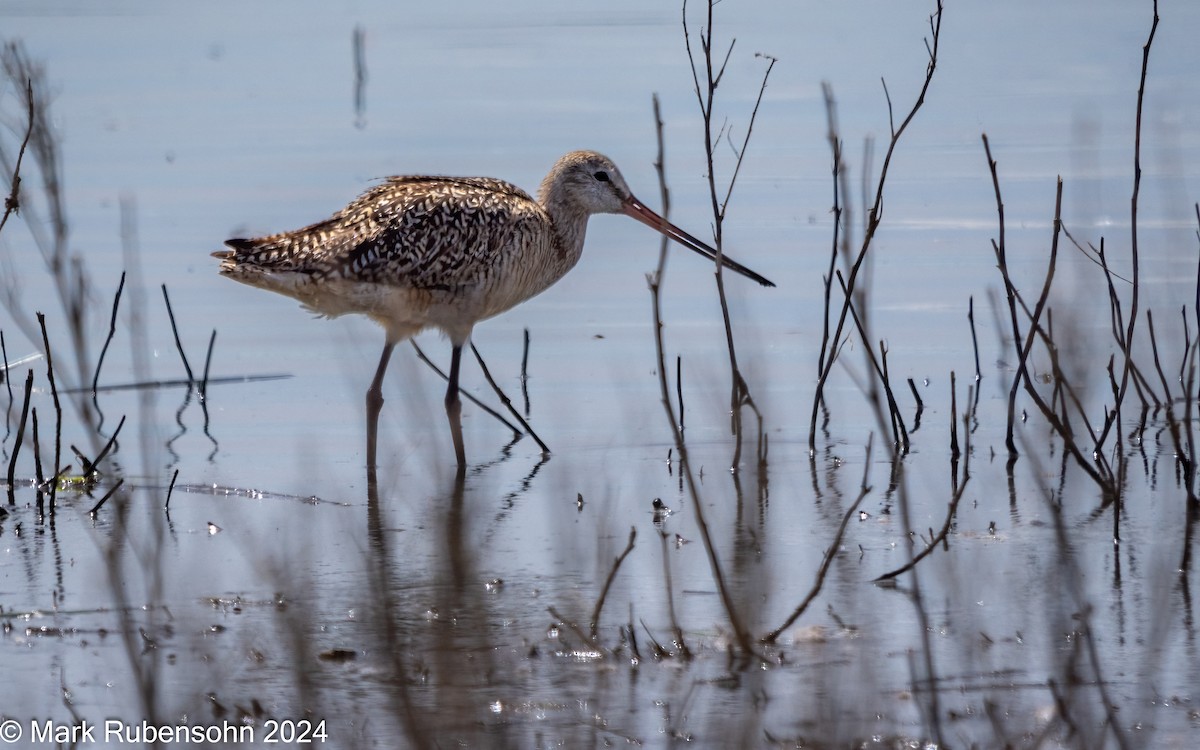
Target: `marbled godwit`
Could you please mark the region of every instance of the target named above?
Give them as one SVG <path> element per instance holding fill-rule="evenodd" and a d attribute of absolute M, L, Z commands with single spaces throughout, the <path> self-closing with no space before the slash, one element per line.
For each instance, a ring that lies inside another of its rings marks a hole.
<path fill-rule="evenodd" d="M 458 387 L 461 352 L 476 323 L 505 311 L 545 290 L 568 272 L 581 257 L 588 217 L 597 213 L 625 213 L 711 260 L 717 251 L 655 214 L 634 197 L 614 163 L 602 154 L 578 150 L 561 157 L 540 185 L 537 201 L 513 184 L 494 179 L 429 176 L 390 177 L 326 220 L 298 230 L 258 238 L 226 240 L 229 250 L 213 253 L 221 260 L 220 273 L 237 281 L 293 297 L 310 310 L 329 318 L 353 312 L 367 315 L 384 327 L 387 340 L 367 395 L 369 466 L 374 467 L 373 432 L 382 402 L 382 381 L 394 345 L 431 326 L 445 332 L 453 346 L 445 403 L 460 469 L 465 466 Z M 775 284 L 722 254 L 722 265 L 767 287 Z"/>

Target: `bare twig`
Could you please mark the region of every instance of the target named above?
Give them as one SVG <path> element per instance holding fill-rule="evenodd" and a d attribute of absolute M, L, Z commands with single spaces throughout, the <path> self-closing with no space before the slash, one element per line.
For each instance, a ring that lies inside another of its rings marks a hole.
<path fill-rule="evenodd" d="M 598 629 L 601 612 L 612 584 L 621 565 L 628 556 L 632 552 L 637 534 L 636 527 L 631 527 L 630 533 L 627 545 L 621 554 L 616 557 L 592 612 L 590 623 L 591 641 L 594 644 L 598 642 Z"/>
<path fill-rule="evenodd" d="M 822 85 L 827 121 L 827 137 L 832 153 L 833 199 L 832 212 L 834 223 L 828 273 L 823 277 L 824 299 L 824 308 L 822 336 L 818 359 L 818 376 L 825 371 L 826 358 L 836 356 L 836 352 L 830 353 L 830 328 L 831 294 L 833 280 L 839 248 L 844 248 L 848 255 L 848 245 L 840 244 L 839 239 L 841 234 L 843 209 L 840 198 L 843 192 L 844 171 L 842 163 L 842 143 L 838 128 L 836 103 L 831 85 L 825 81 Z M 824 395 L 819 388 L 814 401 L 814 421 L 816 411 Z M 815 449 L 815 433 L 810 438 L 810 450 Z"/>
<path fill-rule="evenodd" d="M 109 331 L 97 361 L 92 381 L 92 389 L 94 395 L 97 391 L 99 374 L 108 348 L 115 334 L 119 305 L 126 277 L 126 273 L 122 272 L 117 290 L 114 297 L 111 314 Z"/>
<path fill-rule="evenodd" d="M 1152 351 L 1153 362 L 1163 388 L 1163 400 L 1169 405 L 1173 399 L 1168 380 L 1163 369 L 1162 363 L 1160 358 L 1158 344 L 1153 322 L 1153 311 L 1148 308 L 1146 312 L 1147 322 L 1147 329 L 1149 334 Z"/>
<path fill-rule="evenodd" d="M 647 276 L 651 294 L 653 321 L 661 400 L 669 424 L 680 461 L 681 483 L 685 483 L 690 494 L 698 528 L 708 559 L 715 584 L 739 646 L 745 654 L 754 654 L 754 648 L 748 631 L 742 623 L 725 578 L 704 513 L 704 504 L 700 497 L 693 470 L 688 459 L 688 452 L 677 416 L 670 400 L 665 361 L 661 309 L 660 290 L 666 258 L 664 237 L 664 246 L 660 253 L 659 270 Z M 656 106 L 656 130 L 660 145 L 659 150 L 661 164 L 663 132 L 662 123 Z M 660 168 L 659 173 L 661 192 L 666 196 L 665 171 Z M 667 215 L 668 204 L 664 204 L 663 215 Z"/>
<path fill-rule="evenodd" d="M 673 641 L 678 649 L 678 653 L 685 660 L 690 660 L 693 656 L 678 620 L 674 603 L 674 593 L 668 545 L 666 532 L 660 529 L 659 532 L 661 557 L 663 566 L 663 583 L 667 604 L 668 614 L 672 629 Z"/>
<path fill-rule="evenodd" d="M 868 437 L 864 469 L 859 495 L 844 513 L 838 529 L 826 550 L 819 568 L 808 594 L 781 625 L 761 638 L 761 642 L 768 644 L 772 643 L 800 617 L 821 591 L 829 569 L 840 548 L 849 521 L 873 488 L 867 484 L 869 470 L 872 464 L 871 459 L 873 440 L 873 434 Z"/>
<path fill-rule="evenodd" d="M 892 126 L 890 140 L 876 184 L 873 203 L 867 212 L 865 229 L 859 249 L 849 266 L 849 271 L 845 280 L 846 291 L 837 323 L 829 340 L 835 343 L 832 353 L 821 362 L 810 421 L 809 448 L 815 452 L 816 423 L 824 388 L 836 360 L 837 342 L 841 342 L 844 329 L 851 310 L 851 301 L 857 289 L 858 277 L 882 220 L 885 190 L 890 167 L 896 149 L 903 135 L 923 105 L 937 66 L 943 3 L 938 0 L 936 10 L 930 17 L 931 40 L 926 40 L 928 59 L 925 78 L 913 106 L 898 127 Z M 839 170 L 836 163 L 840 160 L 840 148 L 835 137 L 831 134 L 830 140 L 835 146 L 835 180 Z M 892 121 L 890 94 L 886 94 L 889 104 L 889 121 Z"/>
<path fill-rule="evenodd" d="M 26 425 L 30 409 L 30 404 L 33 382 L 33 369 L 27 371 L 22 408 L 12 452 L 8 467 L 7 477 L 8 497 L 9 505 L 15 504 L 14 492 L 15 474 L 15 468 L 20 449 L 23 442 Z"/>
<path fill-rule="evenodd" d="M 499 421 L 518 436 L 522 434 L 521 430 L 506 419 L 499 413 L 479 400 L 467 391 L 460 391 L 460 395 L 474 404 Z M 412 339 L 408 339 L 420 360 L 429 367 L 441 378 L 448 381 L 448 376 L 428 358 L 418 344 Z"/>
<path fill-rule="evenodd" d="M 194 383 L 195 379 L 182 345 L 178 331 L 174 314 L 170 302 L 166 284 L 164 283 L 161 288 L 177 350 L 181 358 L 190 385 Z"/>
<path fill-rule="evenodd" d="M 908 378 L 907 381 L 911 391 L 917 403 L 918 410 L 923 410 L 924 406 L 923 401 L 912 378 Z"/>
<path fill-rule="evenodd" d="M 682 390 L 682 357 L 677 354 L 676 363 L 676 396 L 679 409 L 679 423 L 682 431 L 685 427 L 685 409 Z"/>
<path fill-rule="evenodd" d="M 886 345 L 880 341 L 880 356 L 876 357 L 874 347 L 864 346 L 864 355 L 878 379 L 870 382 L 882 384 L 887 402 L 889 418 L 892 427 L 893 443 L 900 448 L 901 452 L 907 452 L 909 445 L 907 432 L 890 384 L 886 368 Z M 868 341 L 867 324 L 861 317 L 849 291 L 842 273 L 838 269 L 836 276 L 849 304 L 850 313 L 863 341 Z"/>
<path fill-rule="evenodd" d="M 1090 456 L 1099 457 L 1099 445 L 1102 437 L 1096 438 L 1096 447 L 1085 449 L 1078 444 L 1065 411 L 1061 414 L 1042 397 L 1029 373 L 1029 360 L 1035 340 L 1040 341 L 1046 346 L 1054 368 L 1056 391 L 1063 389 L 1075 405 L 1080 416 L 1086 421 L 1086 414 L 1072 388 L 1057 364 L 1057 350 L 1053 343 L 1053 336 L 1041 323 L 1047 304 L 1056 266 L 1061 224 L 1062 182 L 1060 178 L 1057 185 L 1054 225 L 1048 265 L 1040 296 L 1031 312 L 1009 276 L 1007 262 L 998 262 L 998 266 L 1010 295 L 1010 309 L 1014 311 L 1019 307 L 1028 320 L 1029 328 L 1022 342 L 1019 338 L 1016 343 L 1018 356 L 1017 368 L 1010 394 L 1010 431 L 1015 407 L 1015 388 L 1022 383 L 1026 392 L 1056 434 L 1062 437 L 1065 451 L 1086 474 L 1109 496 L 1114 496 L 1116 489 L 1112 474 L 1104 463 L 1097 464 Z M 1010 449 L 1010 456 L 1015 457 L 1017 453 L 1015 443 Z M 998 243 L 992 243 L 999 259 L 1001 255 Z M 989 164 L 995 166 L 989 154 Z"/>
<path fill-rule="evenodd" d="M 723 247 L 723 223 L 731 196 L 740 170 L 775 59 L 767 54 L 757 54 L 768 62 L 740 149 L 734 148 L 735 164 L 722 199 L 716 183 L 715 149 L 721 133 L 713 134 L 715 94 L 730 58 L 736 40 L 732 40 L 719 69 L 714 71 L 714 59 L 712 53 L 715 0 L 708 0 L 707 21 L 700 34 L 704 72 L 702 81 L 698 68 L 698 61 L 691 47 L 687 16 L 687 2 L 683 0 L 682 17 L 685 46 L 692 69 L 695 92 L 704 123 L 704 139 L 715 248 L 715 277 L 725 330 L 731 376 L 731 430 L 736 439 L 730 470 L 737 472 L 741 462 L 742 436 L 741 408 L 746 406 L 755 414 L 758 424 L 758 464 L 761 470 L 765 462 L 762 416 L 754 402 L 745 379 L 738 366 L 733 332 L 721 271 Z"/>
<path fill-rule="evenodd" d="M 961 455 L 958 438 L 957 425 L 956 373 L 952 370 L 950 374 L 951 396 L 950 425 L 950 448 L 952 460 L 957 460 Z"/>
<path fill-rule="evenodd" d="M 37 490 L 39 498 L 38 508 L 39 516 L 41 513 L 41 504 L 40 499 L 43 488 L 46 482 L 40 455 L 40 438 L 38 426 L 37 407 L 32 407 L 30 416 L 32 433 L 32 444 L 34 453 L 35 465 L 35 486 Z"/>
<path fill-rule="evenodd" d="M 1159 22 L 1158 0 L 1153 0 L 1153 19 L 1147 39 L 1144 45 L 1137 98 L 1134 143 L 1133 185 L 1130 206 L 1130 260 L 1132 268 L 1132 286 L 1128 316 L 1124 338 L 1124 350 L 1125 358 L 1116 410 L 1120 410 L 1126 391 L 1130 376 L 1134 338 L 1138 313 L 1140 278 L 1138 216 L 1141 176 L 1141 143 L 1143 114 L 1147 75 L 1151 49 Z"/>
<path fill-rule="evenodd" d="M 960 455 L 964 457 L 962 481 L 956 481 L 948 506 L 943 525 L 937 533 L 931 535 L 924 549 L 915 555 L 901 567 L 876 577 L 875 582 L 893 579 L 913 569 L 919 562 L 930 554 L 940 545 L 944 545 L 957 516 L 957 508 L 963 496 L 970 477 L 969 463 L 971 456 L 970 440 L 971 432 L 968 428 L 963 430 L 964 442 L 961 454 L 956 443 L 951 453 L 951 460 L 956 462 Z M 952 428 L 957 435 L 957 429 L 953 426 L 957 425 L 956 395 L 953 389 L 954 376 L 951 372 L 952 392 L 952 403 L 951 414 Z M 968 398 L 968 406 L 962 418 L 964 426 L 972 419 L 973 402 Z"/>
<path fill-rule="evenodd" d="M 973 295 L 969 297 L 968 318 L 971 332 L 974 356 L 975 370 L 975 382 L 978 383 L 982 380 L 978 341 L 975 324 L 973 300 Z"/>
<path fill-rule="evenodd" d="M 116 444 L 117 437 L 120 433 L 122 428 L 125 423 L 125 416 L 123 416 L 118 425 L 101 451 L 97 455 L 93 462 L 93 466 L 98 466 L 108 454 Z"/>
<path fill-rule="evenodd" d="M 8 359 L 6 345 L 2 329 L 0 329 L 0 357 L 2 357 L 3 367 L 2 373 L 8 396 L 8 404 L 6 408 L 6 426 L 8 425 L 14 398 L 11 381 L 11 374 Z"/>
<path fill-rule="evenodd" d="M 550 606 L 546 609 L 555 619 L 559 623 L 565 626 L 579 638 L 581 642 L 585 644 L 594 645 L 589 637 L 580 627 L 577 623 L 562 616 L 555 607 Z"/>
<path fill-rule="evenodd" d="M 33 132 L 35 119 L 34 110 L 34 99 L 31 79 L 25 78 L 25 88 L 27 107 L 27 128 L 13 168 L 10 193 L 5 199 L 3 216 L 0 220 L 0 231 L 5 225 L 10 215 L 18 211 L 20 204 L 20 168 L 28 145 Z"/>
<path fill-rule="evenodd" d="M 89 512 L 89 515 L 95 516 L 103 506 L 124 484 L 124 479 L 118 479 L 118 480 L 111 489 L 102 496 L 97 503 L 93 506 Z"/>
<path fill-rule="evenodd" d="M 169 507 L 174 487 L 176 483 L 179 473 L 179 469 L 175 469 L 170 482 L 167 493 L 164 506 L 164 510 L 169 510 Z"/>
<path fill-rule="evenodd" d="M 206 399 L 210 368 L 217 334 L 217 330 L 214 328 L 210 337 L 210 340 L 207 348 L 203 373 L 199 388 L 201 399 Z"/>
<path fill-rule="evenodd" d="M 530 435 L 542 450 L 545 455 L 551 453 L 549 447 L 545 444 L 513 405 L 508 397 L 500 388 L 491 375 L 481 355 L 472 341 L 471 348 L 487 381 L 507 409 L 521 425 L 526 434 Z"/>
<path fill-rule="evenodd" d="M 1020 343 L 1022 336 L 1017 314 L 1016 291 L 1008 271 L 1004 207 L 998 175 L 997 162 L 992 156 L 986 132 L 982 138 L 995 193 L 998 217 L 998 239 L 993 242 L 993 248 L 1004 284 L 1009 311 L 1013 342 L 1018 360 L 1022 355 Z M 1010 455 L 1015 457 L 1018 453 L 1014 436 L 1018 380 L 1015 376 L 1009 390 L 1007 418 L 1006 445 Z"/>
<path fill-rule="evenodd" d="M 52 352 L 49 342 L 45 322 L 45 316 L 40 312 L 36 314 L 41 328 L 47 367 L 47 376 L 51 391 L 56 416 L 55 429 L 55 447 L 53 469 L 53 474 L 57 477 L 60 471 L 61 453 L 62 410 L 55 379 Z M 53 482 L 50 491 L 50 509 L 52 516 L 55 511 L 55 503 L 57 487 L 57 482 Z"/>

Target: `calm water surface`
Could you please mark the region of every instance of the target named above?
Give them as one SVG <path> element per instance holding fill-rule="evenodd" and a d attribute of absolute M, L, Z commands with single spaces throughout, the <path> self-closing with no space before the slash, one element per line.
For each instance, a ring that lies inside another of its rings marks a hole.
<path fill-rule="evenodd" d="M 595 218 L 581 265 L 544 295 L 475 329 L 492 372 L 520 405 L 523 330 L 529 329 L 529 419 L 555 452 L 549 460 L 469 404 L 463 418 L 472 470 L 456 485 L 438 378 L 401 347 L 389 371 L 382 425 L 378 508 L 367 500 L 362 402 L 383 338 L 368 320 L 315 321 L 291 301 L 221 280 L 209 255 L 227 237 L 291 229 L 327 216 L 380 176 L 424 172 L 500 176 L 532 190 L 561 152 L 592 147 L 612 156 L 643 201 L 658 205 L 651 93 L 661 96 L 674 221 L 701 236 L 711 223 L 698 112 L 675 4 L 442 3 L 409 7 L 368 2 L 147 5 L 136 3 L 10 2 L 0 6 L 0 27 L 47 70 L 73 250 L 86 266 L 94 363 L 121 271 L 131 273 L 102 384 L 184 378 L 158 287 L 167 283 L 184 350 L 197 370 L 215 328 L 211 377 L 288 376 L 211 387 L 205 404 L 181 387 L 101 393 L 105 437 L 127 415 L 114 468 L 135 489 L 88 518 L 97 496 L 66 495 L 53 524 L 37 518 L 28 482 L 0 524 L 0 589 L 6 670 L 20 680 L 0 711 L 28 731 L 32 720 L 218 724 L 252 718 L 261 743 L 267 720 L 326 719 L 329 746 L 653 744 L 850 746 L 932 742 L 938 730 L 946 747 L 1111 744 L 1086 643 L 1095 643 L 1103 686 L 1132 747 L 1193 747 L 1200 733 L 1194 598 L 1180 569 L 1185 502 L 1169 439 L 1159 431 L 1131 464 L 1116 546 L 1113 513 L 1080 470 L 1062 470 L 1061 446 L 1034 416 L 1019 429 L 1026 457 L 1005 475 L 1005 399 L 1014 363 L 992 250 L 996 204 L 979 134 L 987 132 L 1000 169 L 1015 281 L 1035 298 L 1051 238 L 1056 176 L 1065 178 L 1064 223 L 1081 242 L 1105 240 L 1117 271 L 1127 275 L 1134 107 L 1150 3 L 950 5 L 930 96 L 897 150 L 871 269 L 870 315 L 908 420 L 916 415 L 908 377 L 926 402 L 899 487 L 862 391 L 862 342 L 852 340 L 828 387 L 829 421 L 811 458 L 807 444 L 833 217 L 822 81 L 836 92 L 858 227 L 864 138 L 874 137 L 877 171 L 889 128 L 881 75 L 901 117 L 925 73 L 928 4 L 729 2 L 718 5 L 718 38 L 737 38 L 719 94 L 717 122 L 740 144 L 770 54 L 777 57 L 725 225 L 726 250 L 780 285 L 772 290 L 726 277 L 741 364 L 769 435 L 769 468 L 730 472 L 727 348 L 708 265 L 673 253 L 663 303 L 668 358 L 682 357 L 687 439 L 706 517 L 738 610 L 756 635 L 777 627 L 806 595 L 846 511 L 870 485 L 817 598 L 770 652 L 771 668 L 742 668 L 726 659 L 731 636 L 660 402 L 647 274 L 657 261 L 657 238 L 624 218 Z M 1179 310 L 1194 303 L 1200 118 L 1194 3 L 1164 2 L 1151 60 L 1143 135 L 1142 292 L 1177 373 L 1184 335 Z M 1053 300 L 1055 329 L 1082 373 L 1081 399 L 1100 419 L 1112 396 L 1103 371 L 1112 350 L 1103 277 L 1093 262 L 1063 247 Z M 14 218 L 0 235 L 4 280 L 20 297 L 0 314 L 10 359 L 42 350 L 13 314 L 46 311 L 63 379 L 72 376 L 64 317 L 25 224 Z M 953 489 L 949 445 L 951 371 L 961 414 L 975 367 L 967 305 L 973 296 L 983 376 L 966 465 L 970 475 L 948 544 L 891 587 L 870 582 L 907 562 L 920 537 L 941 527 Z M 632 527 L 638 538 L 608 592 L 595 651 L 559 620 L 583 628 Z M 652 639 L 674 651 L 663 564 L 692 661 L 653 658 Z M 1075 732 L 1055 723 L 1055 684 L 1074 669 Z M 357 27 L 365 37 L 365 108 L 356 112 L 352 39 Z M 53 406 L 37 363 L 42 460 L 54 450 L 45 425 Z M 63 443 L 92 444 L 68 406 Z M 469 362 L 463 387 L 492 402 L 490 388 Z M 2 90 L 5 122 L 22 126 L 12 87 Z M 419 344 L 444 364 L 447 343 L 428 333 Z M 45 216 L 35 178 L 27 175 L 32 220 Z M 651 513 L 655 497 L 676 511 L 664 520 Z M 136 230 L 121 241 L 122 202 Z M 724 178 L 733 164 L 724 141 L 718 148 Z M 27 451 L 16 475 L 34 476 Z M 161 506 L 177 470 L 169 515 Z"/>

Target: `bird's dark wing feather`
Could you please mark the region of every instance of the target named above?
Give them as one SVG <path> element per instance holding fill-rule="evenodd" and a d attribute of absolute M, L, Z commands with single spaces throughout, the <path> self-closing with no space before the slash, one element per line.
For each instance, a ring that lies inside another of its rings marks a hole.
<path fill-rule="evenodd" d="M 448 288 L 475 280 L 490 269 L 498 250 L 506 246 L 523 222 L 544 220 L 544 211 L 529 195 L 512 184 L 490 178 L 415 177 L 393 177 L 370 189 L 329 219 L 294 231 L 253 239 L 231 239 L 226 242 L 234 259 L 283 271 L 305 272 L 318 276 L 403 284 L 424 288 Z"/>

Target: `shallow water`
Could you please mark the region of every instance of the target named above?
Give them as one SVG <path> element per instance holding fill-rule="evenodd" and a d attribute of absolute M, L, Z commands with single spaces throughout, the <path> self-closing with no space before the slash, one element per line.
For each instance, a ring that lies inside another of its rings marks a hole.
<path fill-rule="evenodd" d="M 676 7 L 614 2 L 587 9 L 470 3 L 408 8 L 383 3 L 213 4 L 166 8 L 56 2 L 0 5 L 0 25 L 47 66 L 74 251 L 87 266 L 94 363 L 121 270 L 131 273 L 101 384 L 185 378 L 157 287 L 167 283 L 184 350 L 198 372 L 215 328 L 211 377 L 288 376 L 212 385 L 204 402 L 182 387 L 101 392 L 105 439 L 126 415 L 115 466 L 92 497 L 66 493 L 53 519 L 39 519 L 27 480 L 0 525 L 0 587 L 6 668 L 22 683 L 0 710 L 28 734 L 36 720 L 251 726 L 261 744 L 272 721 L 325 720 L 331 747 L 451 744 L 520 746 L 699 743 L 705 746 L 890 746 L 909 741 L 959 746 L 1116 746 L 1099 694 L 1118 707 L 1119 731 L 1133 747 L 1192 747 L 1198 732 L 1194 614 L 1189 577 L 1178 573 L 1185 543 L 1184 490 L 1160 414 L 1131 461 L 1119 521 L 1088 478 L 1071 465 L 1027 399 L 1013 479 L 1005 470 L 1005 400 L 1014 364 L 995 260 L 996 207 L 979 133 L 987 131 L 1002 179 L 1013 277 L 1032 299 L 1041 285 L 1052 227 L 1056 175 L 1065 178 L 1064 224 L 1084 242 L 1105 237 L 1117 273 L 1127 273 L 1134 100 L 1150 5 L 1128 3 L 949 7 L 934 85 L 896 154 L 871 267 L 870 312 L 907 420 L 916 417 L 909 377 L 926 403 L 898 484 L 862 390 L 862 343 L 852 340 L 826 391 L 830 415 L 810 458 L 808 432 L 833 216 L 821 81 L 833 84 L 854 184 L 864 161 L 861 138 L 873 134 L 878 170 L 888 126 L 881 74 L 899 114 L 907 110 L 924 71 L 928 11 L 912 4 L 721 3 L 717 36 L 737 38 L 718 105 L 739 140 L 766 67 L 755 51 L 778 56 L 724 228 L 727 251 L 780 285 L 769 290 L 726 277 L 741 366 L 765 421 L 770 460 L 758 473 L 752 444 L 732 474 L 727 353 L 708 266 L 673 252 L 662 300 L 672 389 L 680 356 L 689 458 L 736 612 L 756 636 L 778 627 L 806 595 L 845 514 L 869 484 L 814 603 L 751 667 L 728 658 L 732 637 L 660 400 L 647 274 L 656 263 L 658 240 L 632 221 L 596 217 L 581 265 L 545 294 L 477 328 L 474 341 L 519 407 L 523 332 L 529 329 L 529 420 L 554 451 L 549 459 L 469 404 L 463 414 L 471 470 L 456 483 L 439 379 L 401 347 L 389 369 L 381 427 L 378 504 L 367 498 L 363 398 L 383 337 L 367 320 L 316 321 L 290 301 L 220 279 L 210 256 L 224 238 L 296 227 L 328 215 L 381 175 L 412 172 L 496 175 L 532 189 L 558 154 L 581 146 L 609 153 L 647 204 L 657 205 L 651 92 L 662 98 L 673 221 L 701 236 L 710 222 L 700 125 Z M 1183 352 L 1180 307 L 1195 301 L 1198 100 L 1194 84 L 1196 7 L 1163 3 L 1147 89 L 1140 224 L 1142 305 L 1151 308 L 1173 373 Z M 1053 300 L 1056 337 L 1080 369 L 1081 399 L 1099 419 L 1112 399 L 1104 371 L 1112 346 L 1102 273 L 1063 243 Z M 40 338 L 22 336 L 13 312 L 46 311 L 62 386 L 74 375 L 63 316 L 24 223 L 14 218 L 0 235 L 5 277 L 19 285 L 20 302 L 0 313 L 9 358 L 40 351 Z M 961 415 L 975 371 L 967 302 L 973 297 L 983 376 L 968 455 L 953 471 L 949 450 L 951 370 Z M 871 582 L 909 559 L 939 527 L 963 470 L 970 473 L 947 544 L 891 586 Z M 588 633 L 592 609 L 633 528 L 638 537 L 606 597 L 595 648 L 560 620 Z M 49 462 L 53 407 L 41 363 L 35 363 L 42 460 Z M 694 659 L 654 658 L 652 639 L 673 646 L 664 559 L 677 620 Z M 365 30 L 365 110 L 355 111 L 352 37 Z M 96 442 L 67 405 L 63 445 Z M 119 473 L 127 487 L 91 519 L 87 512 Z M 488 386 L 468 359 L 463 387 L 493 403 Z M 443 364 L 449 347 L 434 333 L 419 344 Z M 20 122 L 12 88 L 5 90 L 4 117 Z M 137 229 L 122 245 L 121 202 Z M 1057 721 L 1056 690 L 1075 725 Z M 35 475 L 27 447 L 17 477 Z M 35 191 L 26 219 L 45 215 Z M 656 518 L 655 497 L 675 512 Z"/>

